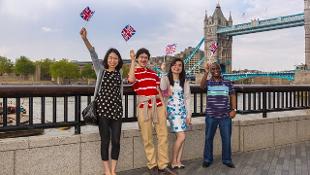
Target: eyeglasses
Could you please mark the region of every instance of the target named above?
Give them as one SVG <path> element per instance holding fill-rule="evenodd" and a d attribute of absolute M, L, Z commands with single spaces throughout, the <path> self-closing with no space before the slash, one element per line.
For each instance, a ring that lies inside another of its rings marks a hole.
<path fill-rule="evenodd" d="M 139 58 L 143 58 L 148 59 L 148 56 L 139 56 Z"/>

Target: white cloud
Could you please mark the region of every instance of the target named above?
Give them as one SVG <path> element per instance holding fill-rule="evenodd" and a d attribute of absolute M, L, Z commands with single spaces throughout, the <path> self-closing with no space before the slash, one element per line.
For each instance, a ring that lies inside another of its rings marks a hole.
<path fill-rule="evenodd" d="M 40 28 L 42 29 L 41 30 L 44 32 L 57 32 L 61 30 L 59 29 L 55 29 L 48 27 L 44 26 Z"/>
<path fill-rule="evenodd" d="M 42 27 L 41 29 L 45 32 L 51 32 L 53 30 L 51 28 L 47 27 Z"/>

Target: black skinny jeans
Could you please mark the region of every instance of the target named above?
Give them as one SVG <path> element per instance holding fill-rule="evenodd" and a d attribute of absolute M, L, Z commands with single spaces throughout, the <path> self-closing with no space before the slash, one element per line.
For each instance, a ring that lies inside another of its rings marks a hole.
<path fill-rule="evenodd" d="M 122 119 L 115 120 L 104 117 L 98 117 L 99 121 L 99 123 L 98 123 L 101 140 L 101 157 L 103 161 L 105 161 L 109 160 L 109 149 L 110 139 L 110 135 L 112 135 L 112 140 L 111 138 L 112 144 L 111 158 L 114 160 L 118 160 L 120 149 L 120 137 L 121 133 Z"/>

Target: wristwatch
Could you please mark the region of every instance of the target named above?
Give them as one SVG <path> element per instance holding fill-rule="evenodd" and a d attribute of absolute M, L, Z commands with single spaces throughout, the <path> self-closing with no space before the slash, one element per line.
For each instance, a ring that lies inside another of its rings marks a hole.
<path fill-rule="evenodd" d="M 238 109 L 234 108 L 231 110 L 237 112 L 237 110 Z"/>

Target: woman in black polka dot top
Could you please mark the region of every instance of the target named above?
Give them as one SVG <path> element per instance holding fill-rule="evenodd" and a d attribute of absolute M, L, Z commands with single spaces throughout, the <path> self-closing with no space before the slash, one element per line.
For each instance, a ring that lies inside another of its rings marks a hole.
<path fill-rule="evenodd" d="M 101 140 L 101 157 L 103 161 L 103 164 L 105 175 L 116 175 L 115 171 L 117 162 L 119 156 L 120 148 L 120 140 L 122 121 L 123 111 L 122 100 L 123 90 L 122 77 L 120 71 L 122 67 L 123 63 L 121 56 L 117 49 L 111 48 L 106 52 L 103 62 L 101 64 L 100 62 L 93 46 L 92 46 L 87 38 L 87 32 L 85 28 L 82 28 L 80 32 L 81 37 L 83 40 L 90 53 L 93 64 L 97 77 L 96 86 L 94 95 L 96 104 L 96 110 L 98 118 L 99 123 L 98 123 Z M 109 165 L 109 153 L 110 133 L 112 137 L 111 164 L 111 168 Z"/>

